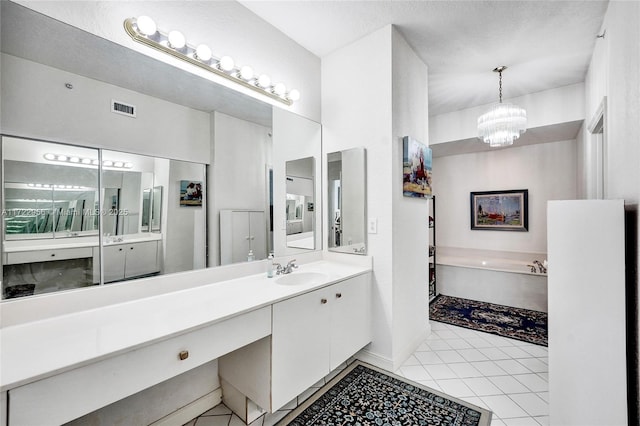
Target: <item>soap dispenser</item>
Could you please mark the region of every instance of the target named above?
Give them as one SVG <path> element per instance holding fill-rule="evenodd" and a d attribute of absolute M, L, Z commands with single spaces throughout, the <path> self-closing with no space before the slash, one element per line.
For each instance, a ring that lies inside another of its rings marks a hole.
<path fill-rule="evenodd" d="M 255 256 L 254 255 L 253 250 L 249 250 L 248 256 L 247 259 L 249 261 L 253 261 L 255 260 Z"/>
<path fill-rule="evenodd" d="M 267 260 L 267 277 L 269 278 L 273 278 L 274 274 L 274 257 L 272 253 L 270 253 Z"/>

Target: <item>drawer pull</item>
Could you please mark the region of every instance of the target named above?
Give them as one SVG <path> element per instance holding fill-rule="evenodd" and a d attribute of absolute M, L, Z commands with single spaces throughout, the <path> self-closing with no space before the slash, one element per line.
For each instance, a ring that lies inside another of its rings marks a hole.
<path fill-rule="evenodd" d="M 322 298 L 321 300 L 321 304 L 325 304 L 327 303 L 327 299 L 326 298 Z"/>
<path fill-rule="evenodd" d="M 178 356 L 180 360 L 184 360 L 188 358 L 189 356 L 189 352 L 185 350 L 183 351 L 181 351 Z"/>
<path fill-rule="evenodd" d="M 336 298 L 341 298 L 342 296 L 342 294 L 340 293 L 336 293 Z"/>

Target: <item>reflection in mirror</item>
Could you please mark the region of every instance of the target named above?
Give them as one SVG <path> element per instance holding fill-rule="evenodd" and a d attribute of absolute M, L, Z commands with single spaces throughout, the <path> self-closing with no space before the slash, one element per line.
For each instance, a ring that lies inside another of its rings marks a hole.
<path fill-rule="evenodd" d="M 329 231 L 328 242 L 328 247 L 330 251 L 359 254 L 366 254 L 366 152 L 364 148 L 355 148 L 327 154 L 328 163 L 328 227 Z"/>
<path fill-rule="evenodd" d="M 2 298 L 6 299 L 98 284 L 100 267 L 98 245 L 99 214 L 98 209 L 98 150 L 8 137 L 2 137 L 3 178 L 3 228 L 2 256 L 3 271 Z"/>
<path fill-rule="evenodd" d="M 313 157 L 299 159 L 286 162 L 286 206 L 285 210 L 286 218 L 286 243 L 287 247 L 300 248 L 313 250 L 315 247 L 314 228 L 314 165 L 315 161 Z"/>

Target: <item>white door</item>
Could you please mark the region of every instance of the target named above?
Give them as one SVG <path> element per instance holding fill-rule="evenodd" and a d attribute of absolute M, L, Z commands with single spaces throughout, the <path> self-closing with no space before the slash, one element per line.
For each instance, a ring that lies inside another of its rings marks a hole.
<path fill-rule="evenodd" d="M 254 211 L 249 213 L 250 245 L 254 253 L 255 260 L 267 259 L 266 226 L 264 211 Z"/>

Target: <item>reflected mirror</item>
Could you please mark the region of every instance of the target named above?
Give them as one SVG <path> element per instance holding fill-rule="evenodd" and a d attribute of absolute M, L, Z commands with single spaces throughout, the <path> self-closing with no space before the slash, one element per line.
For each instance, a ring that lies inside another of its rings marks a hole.
<path fill-rule="evenodd" d="M 286 243 L 287 247 L 307 249 L 313 250 L 315 247 L 314 228 L 315 204 L 314 189 L 315 185 L 314 176 L 314 167 L 315 159 L 311 157 L 288 161 L 286 163 L 286 205 L 285 209 L 286 221 Z"/>
<path fill-rule="evenodd" d="M 328 250 L 333 251 L 356 254 L 366 254 L 366 167 L 366 150 L 360 147 L 331 153 L 327 155 L 328 195 L 327 205 L 328 217 Z"/>

